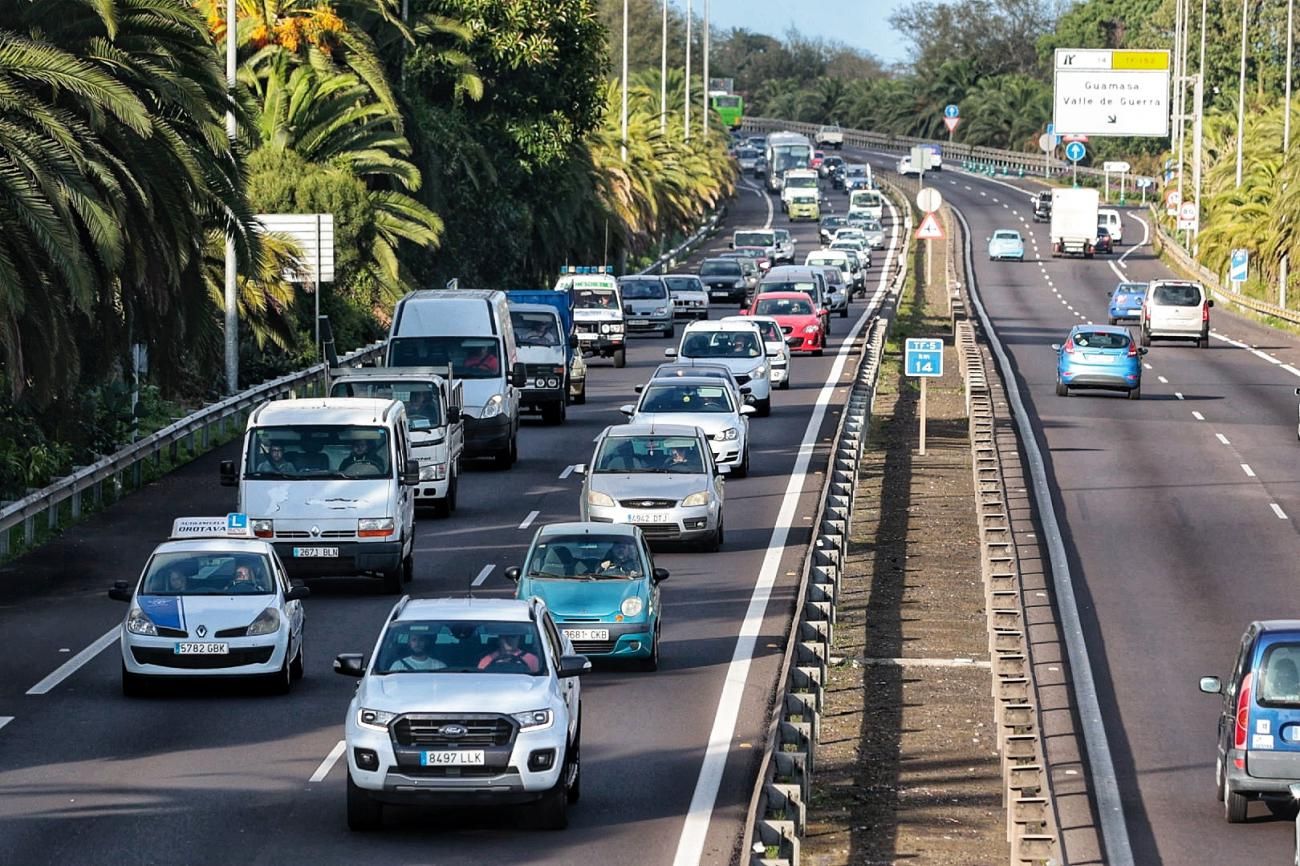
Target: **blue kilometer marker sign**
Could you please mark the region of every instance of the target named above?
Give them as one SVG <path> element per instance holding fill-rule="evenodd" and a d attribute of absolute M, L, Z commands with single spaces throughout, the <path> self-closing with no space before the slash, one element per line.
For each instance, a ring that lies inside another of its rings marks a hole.
<path fill-rule="evenodd" d="M 943 341 L 939 339 L 910 338 L 905 341 L 905 375 L 915 377 L 941 377 L 943 373 Z"/>

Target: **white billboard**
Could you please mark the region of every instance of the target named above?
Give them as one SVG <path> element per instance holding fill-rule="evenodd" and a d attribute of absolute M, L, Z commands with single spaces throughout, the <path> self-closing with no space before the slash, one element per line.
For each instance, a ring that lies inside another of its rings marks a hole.
<path fill-rule="evenodd" d="M 1163 137 L 1169 134 L 1170 60 L 1168 50 L 1108 50 L 1059 48 L 1055 50 L 1054 71 L 1053 123 L 1056 135 L 1134 136 Z"/>
<path fill-rule="evenodd" d="M 289 236 L 297 243 L 303 253 L 301 274 L 285 274 L 286 281 L 292 282 L 317 283 L 334 281 L 334 227 L 332 214 L 259 214 L 255 217 L 266 231 Z"/>

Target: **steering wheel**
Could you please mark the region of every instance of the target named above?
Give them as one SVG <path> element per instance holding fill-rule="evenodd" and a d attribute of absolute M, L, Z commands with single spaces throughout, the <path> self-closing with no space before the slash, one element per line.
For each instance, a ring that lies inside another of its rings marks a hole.
<path fill-rule="evenodd" d="M 521 656 L 509 655 L 495 657 L 488 666 L 489 669 L 500 666 L 502 667 L 521 668 L 528 672 L 531 672 L 531 667 Z"/>
<path fill-rule="evenodd" d="M 341 470 L 341 474 L 347 477 L 374 477 L 381 474 L 380 467 L 366 458 L 353 463 Z"/>

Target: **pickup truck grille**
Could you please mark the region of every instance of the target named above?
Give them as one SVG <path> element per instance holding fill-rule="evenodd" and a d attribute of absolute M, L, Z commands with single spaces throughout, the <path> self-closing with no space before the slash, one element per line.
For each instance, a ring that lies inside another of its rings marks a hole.
<path fill-rule="evenodd" d="M 506 717 L 488 714 L 479 716 L 427 715 L 415 714 L 400 717 L 391 727 L 393 740 L 399 745 L 406 747 L 420 747 L 433 746 L 451 748 L 464 748 L 507 745 L 514 739 L 515 725 Z M 457 726 L 466 730 L 463 734 L 453 733 Z M 448 733 L 449 725 L 453 730 Z"/>

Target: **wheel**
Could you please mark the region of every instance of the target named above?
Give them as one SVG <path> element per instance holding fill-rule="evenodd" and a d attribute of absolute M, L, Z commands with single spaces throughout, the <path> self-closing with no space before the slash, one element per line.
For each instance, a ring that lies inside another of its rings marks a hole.
<path fill-rule="evenodd" d="M 386 594 L 396 594 L 401 591 L 402 583 L 402 576 L 403 568 L 401 563 L 396 567 L 384 572 L 381 579 L 381 591 Z"/>
<path fill-rule="evenodd" d="M 655 630 L 652 636 L 652 642 L 651 655 L 645 659 L 639 660 L 639 666 L 641 670 L 649 672 L 657 671 L 659 667 L 660 641 L 660 630 L 657 624 Z"/>
<path fill-rule="evenodd" d="M 440 499 L 434 501 L 434 511 L 437 517 L 448 517 L 455 510 L 458 482 L 458 473 L 457 464 L 452 464 L 447 493 Z"/>
<path fill-rule="evenodd" d="M 275 695 L 285 695 L 290 692 L 293 679 L 290 660 L 286 658 L 282 664 L 281 669 L 277 672 L 266 676 L 265 683 L 268 694 Z"/>
<path fill-rule="evenodd" d="M 121 682 L 123 696 L 133 698 L 142 697 L 148 694 L 150 690 L 148 681 L 145 677 L 129 672 L 123 661 L 121 669 Z"/>
<path fill-rule="evenodd" d="M 290 673 L 293 680 L 299 680 L 303 678 L 305 674 L 305 636 L 300 633 L 299 640 L 298 650 L 290 664 Z"/>
<path fill-rule="evenodd" d="M 615 368 L 624 368 L 626 364 L 626 352 L 625 348 L 620 348 L 615 351 L 613 357 Z"/>
<path fill-rule="evenodd" d="M 741 463 L 733 470 L 732 475 L 738 478 L 743 478 L 748 476 L 749 472 L 750 458 L 747 445 L 742 455 Z"/>
<path fill-rule="evenodd" d="M 414 576 L 413 557 L 413 553 L 408 555 L 403 559 L 401 572 L 403 584 L 412 582 Z"/>
<path fill-rule="evenodd" d="M 848 318 L 849 312 L 847 306 L 839 311 L 840 318 Z"/>
<path fill-rule="evenodd" d="M 828 315 L 823 321 L 823 336 L 830 336 L 831 334 L 830 319 Z"/>
<path fill-rule="evenodd" d="M 517 436 L 512 436 L 508 446 L 503 450 L 497 453 L 494 457 L 495 466 L 499 469 L 508 469 L 518 460 L 517 449 Z"/>
<path fill-rule="evenodd" d="M 566 792 L 566 796 L 568 804 L 575 804 L 580 800 L 581 791 L 581 720 L 579 720 L 572 747 L 571 777 Z"/>
<path fill-rule="evenodd" d="M 585 378 L 582 380 L 578 394 L 573 399 L 574 404 L 579 405 L 584 405 L 586 402 L 586 387 Z"/>
<path fill-rule="evenodd" d="M 790 386 L 790 377 L 789 366 L 788 364 L 786 376 L 783 380 L 778 387 L 781 390 L 789 390 Z"/>
<path fill-rule="evenodd" d="M 662 334 L 665 338 L 669 339 L 673 339 L 675 335 L 675 326 L 672 322 L 663 330 Z"/>
<path fill-rule="evenodd" d="M 533 811 L 534 820 L 538 829 L 549 830 L 564 830 L 568 824 L 567 808 L 568 804 L 568 797 L 565 787 L 564 779 L 566 771 L 562 770 L 560 777 L 555 786 L 544 793 L 541 798 L 534 804 Z"/>
<path fill-rule="evenodd" d="M 1064 397 L 1070 396 L 1068 387 L 1058 380 L 1055 387 L 1055 392 L 1057 396 Z"/>
<path fill-rule="evenodd" d="M 1141 390 L 1140 386 L 1131 389 L 1128 393 L 1128 399 L 1133 400 L 1139 400 L 1141 397 Z"/>
<path fill-rule="evenodd" d="M 1232 790 L 1225 775 L 1223 786 L 1224 815 L 1227 823 L 1243 823 L 1246 819 L 1249 801 L 1245 795 Z"/>
<path fill-rule="evenodd" d="M 824 354 L 824 341 L 823 344 L 811 353 L 816 357 L 822 357 Z"/>
<path fill-rule="evenodd" d="M 566 414 L 564 400 L 557 404 L 549 404 L 543 408 L 542 415 L 544 423 L 552 426 L 561 424 L 565 420 Z"/>
<path fill-rule="evenodd" d="M 1204 335 L 1198 339 L 1198 348 L 1203 349 L 1207 349 L 1209 345 L 1209 340 L 1208 335 Z"/>
<path fill-rule="evenodd" d="M 1142 328 L 1140 334 L 1140 347 L 1151 347 L 1151 336 L 1149 332 L 1146 328 Z"/>
<path fill-rule="evenodd" d="M 760 417 L 768 417 L 771 413 L 771 398 L 765 398 L 756 402 L 757 416 Z"/>
<path fill-rule="evenodd" d="M 1215 778 L 1216 798 L 1219 802 L 1223 802 L 1224 796 L 1223 763 L 1222 757 L 1217 757 L 1215 765 Z"/>
<path fill-rule="evenodd" d="M 358 832 L 370 832 L 380 829 L 382 824 L 383 804 L 372 799 L 368 792 L 356 786 L 349 771 L 347 781 L 347 821 L 350 830 Z"/>

